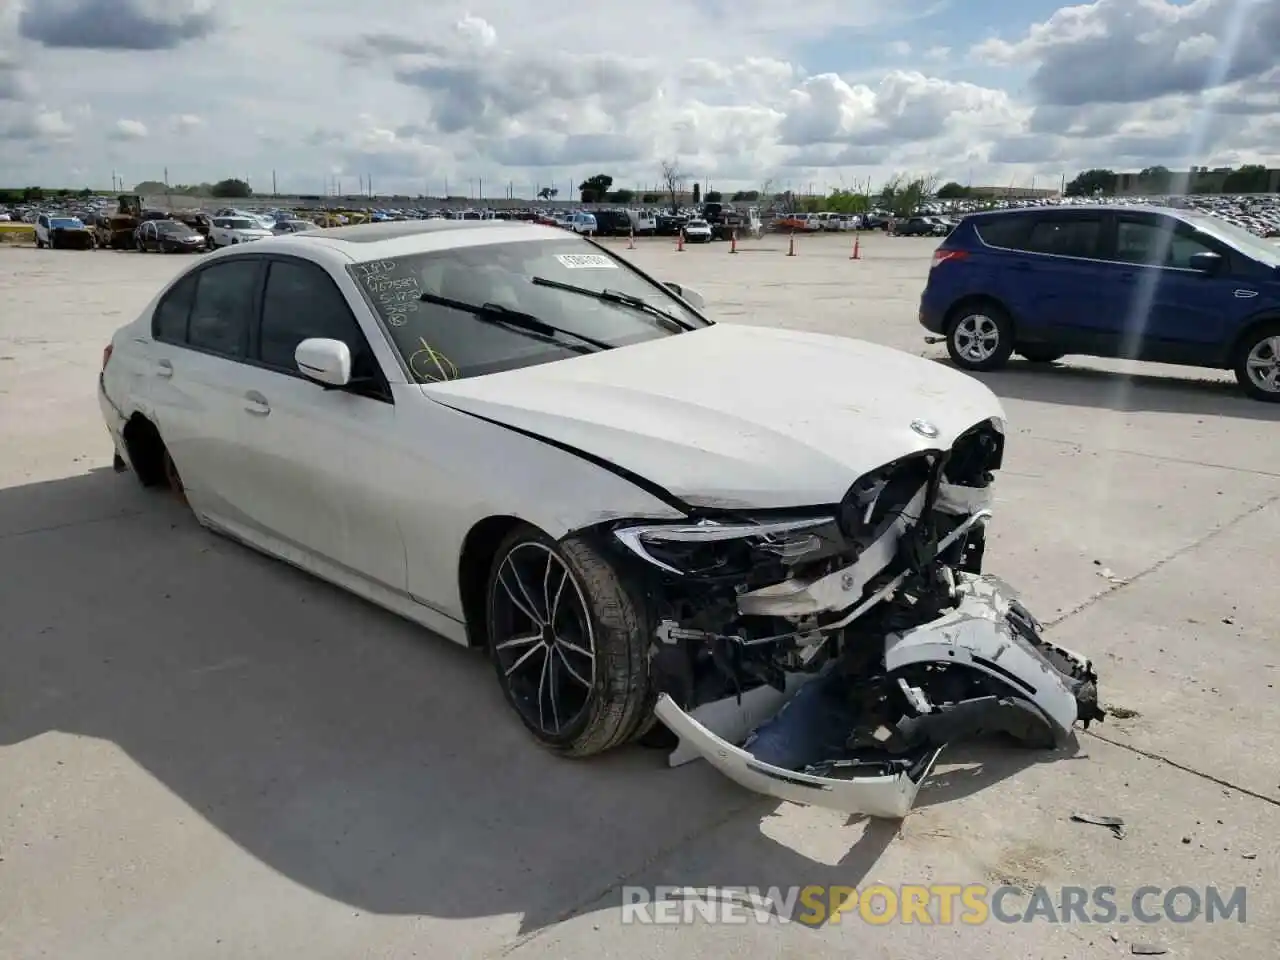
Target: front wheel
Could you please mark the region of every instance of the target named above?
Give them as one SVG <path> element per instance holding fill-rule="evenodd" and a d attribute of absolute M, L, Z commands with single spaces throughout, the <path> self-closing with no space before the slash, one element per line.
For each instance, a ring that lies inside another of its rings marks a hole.
<path fill-rule="evenodd" d="M 647 654 L 649 643 L 647 620 L 611 564 L 585 540 L 557 542 L 531 526 L 521 526 L 508 536 L 495 555 L 487 589 L 487 623 L 490 655 L 506 700 L 538 743 L 557 753 L 577 757 L 591 756 L 627 742 L 642 731 L 652 709 Z"/>
<path fill-rule="evenodd" d="M 1238 350 L 1235 366 L 1235 374 L 1240 385 L 1249 396 L 1255 399 L 1268 402 L 1280 402 L 1280 322 L 1272 322 L 1261 326 L 1245 337 Z"/>
<path fill-rule="evenodd" d="M 958 311 L 949 324 L 947 336 L 948 353 L 955 364 L 963 369 L 982 372 L 998 369 L 1006 364 L 1013 351 L 1012 330 L 1008 316 L 996 304 L 978 304 Z"/>

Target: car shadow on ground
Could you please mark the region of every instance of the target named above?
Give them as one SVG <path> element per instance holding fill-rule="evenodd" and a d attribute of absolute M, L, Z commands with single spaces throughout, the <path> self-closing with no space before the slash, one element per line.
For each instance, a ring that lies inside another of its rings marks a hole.
<path fill-rule="evenodd" d="M 965 372 L 982 382 L 1002 398 L 1126 412 L 1154 412 L 1217 416 L 1259 420 L 1280 420 L 1280 405 L 1256 401 L 1244 395 L 1235 381 L 1184 378 L 1140 373 L 1128 374 L 1072 365 L 1062 362 L 1041 365 L 1014 358 L 1004 370 L 982 373 Z M 954 368 L 949 359 L 937 359 L 937 363 Z"/>
<path fill-rule="evenodd" d="M 554 923 L 648 863 L 681 863 L 670 883 L 857 884 L 870 872 L 897 827 L 874 821 L 837 866 L 821 865 L 762 834 L 760 819 L 778 807 L 739 789 L 701 762 L 670 770 L 661 751 L 632 747 L 586 762 L 558 759 L 533 746 L 503 702 L 487 660 L 284 565 L 200 529 L 183 506 L 166 495 L 140 490 L 131 475 L 100 469 L 85 475 L 0 490 L 0 665 L 0 751 L 53 731 L 109 741 L 239 847 L 295 883 L 369 913 L 459 918 L 519 916 L 521 933 Z M 972 771 L 940 776 L 922 792 L 920 804 L 948 803 L 1046 758 L 1045 754 L 976 750 Z M 711 832 L 707 863 L 666 858 Z M 23 814 L 8 809 L 13 829 L 23 831 Z M 145 836 L 139 836 L 137 858 L 148 859 Z"/>

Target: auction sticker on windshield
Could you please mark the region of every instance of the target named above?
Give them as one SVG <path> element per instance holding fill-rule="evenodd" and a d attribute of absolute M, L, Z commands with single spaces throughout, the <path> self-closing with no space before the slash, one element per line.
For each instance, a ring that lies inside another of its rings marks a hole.
<path fill-rule="evenodd" d="M 597 268 L 617 269 L 616 263 L 606 256 L 594 254 L 566 254 L 556 256 L 557 260 L 568 269 Z"/>

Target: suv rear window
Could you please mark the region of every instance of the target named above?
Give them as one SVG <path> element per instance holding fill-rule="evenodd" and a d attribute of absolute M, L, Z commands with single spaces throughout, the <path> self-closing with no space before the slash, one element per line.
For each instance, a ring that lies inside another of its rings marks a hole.
<path fill-rule="evenodd" d="M 1024 248 L 1030 252 L 1062 256 L 1087 258 L 1096 256 L 1098 242 L 1102 225 L 1101 218 L 1072 217 L 1072 218 L 1039 220 L 1033 225 Z"/>
<path fill-rule="evenodd" d="M 1021 250 L 1032 221 L 1024 215 L 1017 216 L 991 217 L 980 217 L 973 219 L 974 228 L 983 242 L 990 246 Z"/>

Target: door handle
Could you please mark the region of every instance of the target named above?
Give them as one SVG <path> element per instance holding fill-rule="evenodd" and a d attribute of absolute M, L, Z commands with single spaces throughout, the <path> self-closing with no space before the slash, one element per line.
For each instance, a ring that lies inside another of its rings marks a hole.
<path fill-rule="evenodd" d="M 174 370 L 171 362 L 166 359 L 161 359 L 156 362 L 154 373 L 158 376 L 164 378 L 170 378 L 174 375 Z"/>
<path fill-rule="evenodd" d="M 267 400 L 262 394 L 256 391 L 250 391 L 245 394 L 245 409 L 248 413 L 259 416 L 265 416 L 269 414 L 271 409 Z"/>

